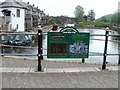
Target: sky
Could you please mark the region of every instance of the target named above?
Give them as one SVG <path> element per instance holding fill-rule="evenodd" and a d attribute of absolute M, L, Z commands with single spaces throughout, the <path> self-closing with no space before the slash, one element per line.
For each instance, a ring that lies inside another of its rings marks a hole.
<path fill-rule="evenodd" d="M 96 19 L 101 17 L 102 16 L 109 14 L 113 14 L 114 13 L 118 10 L 118 3 L 120 0 L 21 0 L 24 2 L 29 2 L 32 6 L 34 3 L 37 8 L 37 5 L 39 9 L 44 10 L 45 14 L 52 16 L 60 16 L 62 15 L 70 17 L 74 17 L 75 6 L 76 7 L 78 5 L 82 6 L 84 9 L 85 15 L 88 15 L 89 10 L 94 10 L 95 15 L 96 14 L 95 18 L 96 16 Z M 2 2 L 6 0 L 0 0 Z"/>

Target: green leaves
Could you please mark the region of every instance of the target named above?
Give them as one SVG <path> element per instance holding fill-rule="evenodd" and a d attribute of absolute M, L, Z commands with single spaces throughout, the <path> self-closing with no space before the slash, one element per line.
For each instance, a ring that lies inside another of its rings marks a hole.
<path fill-rule="evenodd" d="M 116 24 L 120 24 L 120 13 L 118 12 L 112 15 L 111 22 Z"/>
<path fill-rule="evenodd" d="M 83 18 L 84 14 L 84 10 L 83 7 L 82 7 L 78 5 L 75 9 L 75 10 L 74 14 L 77 20 L 75 21 L 79 21 L 79 19 Z"/>

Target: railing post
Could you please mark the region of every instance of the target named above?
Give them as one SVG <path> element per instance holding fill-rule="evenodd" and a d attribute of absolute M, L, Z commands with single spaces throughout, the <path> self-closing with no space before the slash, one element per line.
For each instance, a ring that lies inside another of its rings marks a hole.
<path fill-rule="evenodd" d="M 1 49 L 1 54 L 3 54 L 3 46 L 2 46 L 2 35 L 0 35 L 0 44 L 1 44 L 0 49 Z M 0 33 L 2 33 L 2 31 L 0 30 Z M 3 56 L 3 55 L 2 55 Z"/>
<path fill-rule="evenodd" d="M 82 63 L 86 62 L 85 61 L 85 58 L 82 58 Z"/>
<path fill-rule="evenodd" d="M 103 63 L 102 68 L 103 70 L 106 69 L 106 64 L 107 52 L 108 40 L 109 35 L 109 31 L 106 31 L 105 38 L 105 43 L 104 52 Z"/>
<path fill-rule="evenodd" d="M 120 65 L 120 43 L 118 43 L 118 50 L 119 56 L 118 65 Z M 120 37 L 118 39 L 120 42 Z"/>
<path fill-rule="evenodd" d="M 42 68 L 41 61 L 43 58 L 42 53 L 43 53 L 42 49 L 43 51 L 42 44 L 42 30 L 38 30 L 38 71 L 42 71 Z"/>
<path fill-rule="evenodd" d="M 119 55 L 119 61 L 118 61 L 118 65 L 120 65 L 120 55 Z M 120 54 L 120 53 L 119 53 Z"/>

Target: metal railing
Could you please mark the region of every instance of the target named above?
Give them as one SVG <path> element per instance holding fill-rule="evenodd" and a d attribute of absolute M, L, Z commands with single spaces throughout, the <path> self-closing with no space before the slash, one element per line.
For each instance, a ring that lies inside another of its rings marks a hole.
<path fill-rule="evenodd" d="M 38 37 L 38 47 L 34 47 L 28 46 L 30 47 L 23 46 L 19 46 L 7 45 L 3 45 L 1 41 L 1 43 L 0 48 L 1 46 L 1 51 L 0 56 L 37 56 L 38 58 L 38 71 L 42 71 L 41 61 L 43 58 L 43 56 L 47 56 L 48 55 L 43 55 L 43 50 L 47 50 L 48 49 L 43 49 L 42 44 L 43 44 L 42 39 L 43 35 L 47 35 L 47 33 L 42 33 L 42 30 L 38 30 L 38 33 L 4 33 L 6 32 L 2 33 L 1 31 L 0 36 L 3 35 L 9 34 L 10 35 L 37 35 Z M 105 35 L 103 34 L 93 34 L 89 35 L 92 37 L 93 36 L 105 36 L 105 40 L 101 39 L 90 39 L 93 40 L 105 41 L 104 53 L 94 52 L 88 52 L 93 55 L 90 56 L 103 56 L 103 62 L 102 69 L 106 69 L 106 59 L 108 55 L 112 56 L 117 55 L 119 56 L 118 64 L 120 64 L 120 54 L 119 53 L 117 54 L 118 53 L 114 54 L 109 54 L 107 53 L 108 41 L 113 42 L 117 42 L 114 40 L 108 40 L 108 39 L 110 36 L 115 37 L 120 37 L 120 35 L 109 35 L 109 30 L 108 32 L 107 30 Z M 19 54 L 15 53 L 17 54 L 8 54 L 7 52 L 7 54 L 3 52 L 2 47 L 8 47 L 15 48 L 30 49 L 36 49 L 34 48 L 38 49 L 38 54 L 37 55 L 35 54 L 24 54 L 26 53 Z M 85 62 L 85 58 L 82 58 L 82 62 L 84 63 Z M 119 40 L 118 42 L 120 42 Z"/>

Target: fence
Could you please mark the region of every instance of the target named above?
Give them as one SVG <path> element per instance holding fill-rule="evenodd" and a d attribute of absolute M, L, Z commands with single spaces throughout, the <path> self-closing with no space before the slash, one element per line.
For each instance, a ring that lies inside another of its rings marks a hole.
<path fill-rule="evenodd" d="M 37 35 L 38 37 L 38 47 L 32 47 L 18 46 L 4 45 L 2 43 L 2 39 L 1 41 L 0 39 L 1 43 L 0 41 L 1 45 L 0 44 L 1 47 L 1 51 L 0 56 L 37 56 L 38 58 L 38 71 L 42 71 L 41 61 L 43 58 L 43 56 L 47 56 L 48 55 L 43 55 L 43 50 L 44 50 L 42 46 L 43 43 L 42 40 L 43 35 L 47 35 L 47 33 L 42 33 L 42 30 L 38 30 L 38 33 L 6 33 L 2 32 L 1 31 L 0 36 L 8 34 L 11 35 L 22 35 L 20 34 L 24 35 L 22 34 L 27 35 Z M 109 31 L 106 31 L 105 35 L 103 34 L 93 34 L 89 35 L 92 37 L 93 36 L 105 36 L 105 38 L 104 42 L 105 40 L 104 53 L 95 52 L 93 53 L 97 55 L 92 55 L 95 56 L 103 55 L 103 63 L 102 68 L 103 70 L 106 69 L 106 59 L 108 55 L 112 56 L 117 55 L 119 56 L 118 64 L 120 64 L 120 53 L 116 54 L 109 54 L 107 53 L 108 43 L 109 39 L 108 41 L 108 37 L 112 36 L 113 37 L 119 37 L 120 39 L 120 35 L 109 35 Z M 9 47 L 24 48 L 30 49 L 37 48 L 38 50 L 38 54 L 37 55 L 35 54 L 24 54 L 26 53 L 18 54 L 8 54 L 4 53 L 2 48 L 4 47 Z M 82 58 L 82 62 L 84 63 L 85 62 L 85 58 Z M 91 39 L 94 40 L 102 40 L 100 39 Z M 112 41 L 114 42 L 114 40 L 109 40 Z M 90 52 L 88 53 L 92 53 L 94 52 Z M 119 40 L 118 42 L 120 42 Z M 1 39 L 1 36 L 0 38 Z"/>

